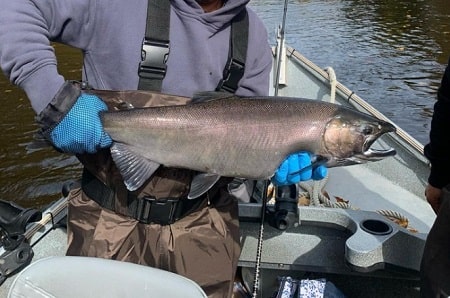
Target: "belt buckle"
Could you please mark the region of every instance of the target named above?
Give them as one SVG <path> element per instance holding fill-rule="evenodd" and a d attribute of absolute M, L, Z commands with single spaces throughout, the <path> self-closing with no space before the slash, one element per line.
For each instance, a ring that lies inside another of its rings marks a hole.
<path fill-rule="evenodd" d="M 152 223 L 156 223 L 162 225 L 166 225 L 171 224 L 175 221 L 174 217 L 176 208 L 179 201 L 178 199 L 174 199 L 166 198 L 158 199 L 151 197 L 146 196 L 140 199 L 138 205 L 136 212 L 135 218 L 140 222 L 146 224 Z"/>

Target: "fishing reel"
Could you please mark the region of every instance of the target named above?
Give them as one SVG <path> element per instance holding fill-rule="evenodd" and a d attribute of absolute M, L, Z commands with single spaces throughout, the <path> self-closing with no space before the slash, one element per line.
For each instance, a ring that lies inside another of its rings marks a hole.
<path fill-rule="evenodd" d="M 5 281 L 7 277 L 17 272 L 29 264 L 34 255 L 32 249 L 25 236 L 26 227 L 28 223 L 39 221 L 42 217 L 42 213 L 40 211 L 33 209 L 26 209 L 7 201 L 0 200 L 0 285 Z"/>
<path fill-rule="evenodd" d="M 271 220 L 273 226 L 280 230 L 285 230 L 293 226 L 298 225 L 298 194 L 299 192 L 297 183 L 290 185 L 285 185 L 276 187 L 274 212 Z"/>

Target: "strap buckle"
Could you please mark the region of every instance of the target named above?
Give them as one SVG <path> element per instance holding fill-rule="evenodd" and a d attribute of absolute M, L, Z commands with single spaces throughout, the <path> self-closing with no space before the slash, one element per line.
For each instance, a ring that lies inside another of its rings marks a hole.
<path fill-rule="evenodd" d="M 158 199 L 151 197 L 146 196 L 138 200 L 138 205 L 136 209 L 136 213 L 133 217 L 143 224 L 156 223 L 162 225 L 166 225 L 174 223 L 176 220 L 175 216 L 177 207 L 180 201 L 179 199 L 167 198 L 162 199 Z"/>
<path fill-rule="evenodd" d="M 163 79 L 165 75 L 167 66 L 166 65 L 169 53 L 169 43 L 165 41 L 155 40 L 149 40 L 144 38 L 142 45 L 141 57 L 141 61 L 139 65 L 138 75 L 142 78 L 151 79 Z"/>
<path fill-rule="evenodd" d="M 228 92 L 233 93 L 237 90 L 239 82 L 243 76 L 245 68 L 245 64 L 238 60 L 233 58 L 230 58 L 227 63 L 224 70 L 224 77 L 219 83 L 215 91 L 224 91 Z"/>

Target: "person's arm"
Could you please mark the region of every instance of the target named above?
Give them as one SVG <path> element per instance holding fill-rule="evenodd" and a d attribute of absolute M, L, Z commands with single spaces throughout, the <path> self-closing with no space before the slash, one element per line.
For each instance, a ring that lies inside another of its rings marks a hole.
<path fill-rule="evenodd" d="M 98 112 L 106 110 L 106 106 L 98 97 L 81 94 L 79 86 L 66 81 L 57 71 L 57 61 L 51 41 L 59 41 L 86 50 L 90 38 L 94 21 L 93 5 L 96 1 L 81 0 L 75 1 L 43 0 L 14 1 L 0 0 L 0 63 L 3 70 L 13 83 L 25 90 L 33 108 L 38 115 L 37 120 L 41 126 L 44 136 L 59 150 L 70 153 L 94 153 L 99 149 L 111 145 L 111 140 L 103 130 Z"/>
<path fill-rule="evenodd" d="M 430 133 L 430 141 L 425 147 L 424 151 L 425 155 L 429 160 L 431 164 L 431 171 L 428 180 L 428 185 L 425 193 L 427 200 L 430 204 L 435 212 L 438 213 L 440 202 L 441 189 L 445 186 L 450 183 L 450 96 L 450 66 L 448 65 L 442 78 L 441 84 L 438 90 L 437 101 L 434 106 L 434 112 L 432 117 Z"/>
<path fill-rule="evenodd" d="M 93 1 L 82 0 L 76 1 L 40 0 L 36 1 L 26 0 L 16 1 L 0 0 L 0 64 L 4 73 L 12 83 L 24 89 L 31 102 L 33 108 L 38 115 L 54 97 L 66 80 L 58 73 L 56 57 L 50 41 L 63 41 L 79 48 L 84 48 L 90 39 L 89 30 L 92 23 L 91 9 L 89 6 Z"/>

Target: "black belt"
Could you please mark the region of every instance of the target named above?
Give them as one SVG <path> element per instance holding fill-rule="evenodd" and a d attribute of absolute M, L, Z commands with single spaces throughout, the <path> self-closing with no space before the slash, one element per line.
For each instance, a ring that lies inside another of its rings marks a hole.
<path fill-rule="evenodd" d="M 85 169 L 82 176 L 82 189 L 84 193 L 102 207 L 123 215 L 129 216 L 144 224 L 155 223 L 162 225 L 166 225 L 171 224 L 192 212 L 199 209 L 201 205 L 205 202 L 206 194 L 200 197 L 192 200 L 185 198 L 158 198 L 147 196 L 139 198 L 132 193 L 128 192 L 127 204 L 128 210 L 128 214 L 124 214 L 115 210 L 115 191 L 103 183 Z"/>

